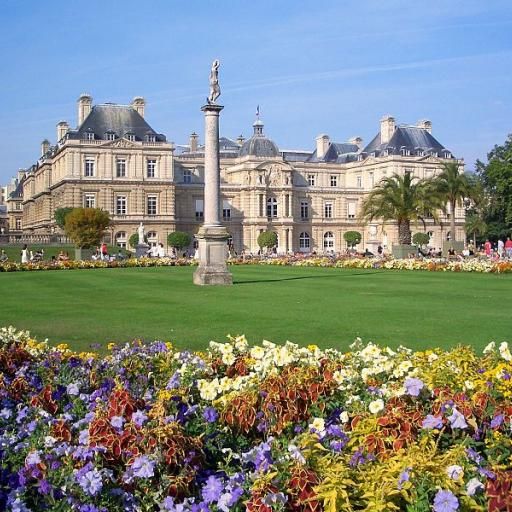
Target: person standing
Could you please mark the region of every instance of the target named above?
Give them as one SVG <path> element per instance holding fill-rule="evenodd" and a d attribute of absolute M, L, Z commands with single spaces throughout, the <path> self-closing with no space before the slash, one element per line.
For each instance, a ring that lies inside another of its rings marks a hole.
<path fill-rule="evenodd" d="M 164 258 L 165 256 L 165 252 L 164 248 L 163 243 L 159 243 L 157 251 L 157 257 L 160 258 Z"/>
<path fill-rule="evenodd" d="M 512 259 L 512 240 L 509 238 L 511 237 L 507 237 L 505 244 L 505 250 L 507 258 Z"/>
<path fill-rule="evenodd" d="M 101 260 L 107 260 L 108 262 L 108 248 L 106 243 L 104 241 L 101 245 Z"/>
<path fill-rule="evenodd" d="M 21 263 L 24 264 L 25 264 L 29 262 L 29 251 L 27 245 L 28 244 L 24 244 L 22 249 L 21 252 Z"/>
<path fill-rule="evenodd" d="M 488 238 L 484 245 L 484 247 L 485 255 L 489 258 L 491 257 L 492 247 L 492 245 Z"/>
<path fill-rule="evenodd" d="M 504 243 L 502 239 L 500 238 L 498 241 L 497 246 L 497 250 L 499 258 L 502 259 L 504 255 Z"/>

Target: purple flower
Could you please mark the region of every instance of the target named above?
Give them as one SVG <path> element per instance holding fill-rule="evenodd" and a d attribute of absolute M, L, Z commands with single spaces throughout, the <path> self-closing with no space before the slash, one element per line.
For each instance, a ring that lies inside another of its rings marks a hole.
<path fill-rule="evenodd" d="M 482 461 L 482 457 L 478 452 L 471 448 L 468 448 L 466 451 L 467 454 L 470 459 L 471 460 L 478 464 L 480 464 Z"/>
<path fill-rule="evenodd" d="M 505 417 L 501 414 L 499 414 L 492 419 L 490 425 L 492 429 L 498 428 L 502 425 L 504 418 Z"/>
<path fill-rule="evenodd" d="M 144 423 L 147 419 L 147 415 L 142 411 L 138 410 L 132 414 L 132 420 L 134 424 L 138 427 L 142 427 Z"/>
<path fill-rule="evenodd" d="M 205 485 L 202 490 L 202 496 L 206 503 L 210 503 L 218 501 L 223 490 L 223 485 L 222 481 L 218 478 L 212 475 L 207 480 Z"/>
<path fill-rule="evenodd" d="M 170 390 L 171 389 L 175 389 L 179 387 L 181 383 L 181 378 L 180 374 L 176 371 L 171 377 L 168 382 L 166 386 L 166 389 Z"/>
<path fill-rule="evenodd" d="M 484 486 L 477 478 L 473 478 L 467 483 L 466 487 L 466 491 L 468 495 L 468 496 L 472 496 L 477 493 L 477 491 L 480 489 L 484 490 Z"/>
<path fill-rule="evenodd" d="M 119 416 L 113 416 L 110 421 L 112 426 L 117 430 L 121 430 L 123 427 L 124 422 L 124 418 Z"/>
<path fill-rule="evenodd" d="M 415 397 L 419 396 L 424 386 L 424 384 L 420 379 L 416 378 L 410 378 L 410 377 L 405 380 L 405 385 L 406 393 L 410 395 L 411 396 Z"/>
<path fill-rule="evenodd" d="M 439 416 L 435 416 L 430 414 L 423 420 L 422 427 L 422 428 L 427 429 L 441 429 L 443 425 L 442 418 Z"/>
<path fill-rule="evenodd" d="M 155 463 L 146 456 L 143 455 L 136 458 L 133 463 L 131 467 L 134 476 L 142 478 L 150 478 L 154 476 L 154 469 Z"/>
<path fill-rule="evenodd" d="M 6 420 L 10 418 L 12 414 L 12 412 L 10 409 L 4 408 L 0 411 L 0 418 L 4 419 Z"/>
<path fill-rule="evenodd" d="M 67 391 L 68 395 L 72 396 L 76 396 L 79 395 L 79 388 L 77 384 L 76 383 L 72 383 L 67 386 Z"/>
<path fill-rule="evenodd" d="M 403 483 L 404 483 L 410 480 L 410 474 L 411 468 L 407 468 L 400 474 L 398 484 L 398 489 L 402 489 Z"/>
<path fill-rule="evenodd" d="M 84 492 L 92 496 L 96 495 L 97 493 L 101 491 L 103 485 L 102 480 L 102 476 L 99 470 L 92 469 L 84 473 L 77 471 L 77 480 L 80 486 Z M 89 465 L 85 467 L 93 467 Z"/>
<path fill-rule="evenodd" d="M 464 429 L 468 427 L 463 414 L 461 413 L 454 407 L 452 411 L 452 415 L 448 417 L 449 422 L 450 421 L 452 428 L 455 428 Z"/>
<path fill-rule="evenodd" d="M 453 512 L 459 509 L 459 502 L 457 498 L 451 491 L 447 490 L 439 490 L 436 494 L 434 501 L 433 508 L 434 512 Z"/>
<path fill-rule="evenodd" d="M 40 463 L 41 459 L 38 451 L 34 451 L 27 455 L 25 462 L 28 465 L 36 465 Z"/>
<path fill-rule="evenodd" d="M 209 423 L 215 423 L 217 420 L 219 416 L 215 408 L 213 407 L 207 407 L 203 412 L 203 418 Z"/>
<path fill-rule="evenodd" d="M 40 493 L 44 495 L 47 495 L 51 493 L 52 487 L 50 483 L 45 479 L 41 479 L 43 480 L 40 480 L 38 485 Z"/>

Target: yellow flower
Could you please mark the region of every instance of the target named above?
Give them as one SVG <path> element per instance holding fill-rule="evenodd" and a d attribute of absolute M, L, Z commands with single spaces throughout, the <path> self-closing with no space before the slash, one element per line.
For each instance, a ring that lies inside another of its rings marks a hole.
<path fill-rule="evenodd" d="M 311 344 L 307 346 L 308 350 L 312 352 L 315 352 L 319 348 L 318 346 L 314 344 Z"/>
<path fill-rule="evenodd" d="M 116 347 L 116 343 L 114 342 L 110 342 L 109 344 L 108 342 L 107 349 L 111 351 L 112 350 Z"/>
<path fill-rule="evenodd" d="M 67 343 L 61 343 L 56 346 L 56 349 L 60 351 L 66 351 L 70 348 L 69 347 Z"/>

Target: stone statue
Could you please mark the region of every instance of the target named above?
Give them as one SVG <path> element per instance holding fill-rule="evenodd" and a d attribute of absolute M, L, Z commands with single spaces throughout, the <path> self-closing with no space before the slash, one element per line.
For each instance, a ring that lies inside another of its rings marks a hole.
<path fill-rule="evenodd" d="M 143 244 L 145 243 L 144 238 L 144 226 L 142 222 L 140 222 L 140 224 L 138 228 L 138 242 L 139 244 Z"/>
<path fill-rule="evenodd" d="M 209 81 L 210 87 L 210 93 L 207 99 L 208 104 L 215 104 L 216 100 L 221 94 L 220 89 L 218 78 L 218 71 L 220 64 L 220 62 L 217 58 L 212 64 Z"/>

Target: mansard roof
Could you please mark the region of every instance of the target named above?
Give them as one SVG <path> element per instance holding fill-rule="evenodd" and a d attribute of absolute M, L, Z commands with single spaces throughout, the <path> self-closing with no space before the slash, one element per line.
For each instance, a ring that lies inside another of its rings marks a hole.
<path fill-rule="evenodd" d="M 381 135 L 380 131 L 366 147 L 363 152 L 368 154 L 375 153 L 377 157 L 382 151 L 387 150 L 389 154 L 400 154 L 402 148 L 411 151 L 434 151 L 439 152 L 447 149 L 426 130 L 422 128 L 411 126 L 398 126 L 390 139 L 387 143 L 381 143 Z"/>
<path fill-rule="evenodd" d="M 318 162 L 341 163 L 347 162 L 355 159 L 355 155 L 359 150 L 358 144 L 348 143 L 341 143 L 331 142 L 325 154 L 320 158 L 318 158 L 316 148 L 307 162 Z"/>
<path fill-rule="evenodd" d="M 94 133 L 94 138 L 98 140 L 104 140 L 106 133 L 114 133 L 116 138 L 120 138 L 127 134 L 134 135 L 136 141 L 143 141 L 147 139 L 147 136 L 154 136 L 155 141 L 163 142 L 167 141 L 165 135 L 157 133 L 133 107 L 128 105 L 108 104 L 100 104 L 92 107 L 91 111 L 78 129 L 67 132 L 70 139 L 80 139 L 84 138 L 86 133 Z"/>

